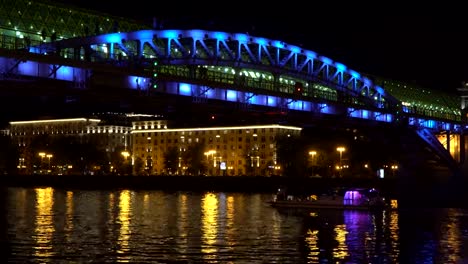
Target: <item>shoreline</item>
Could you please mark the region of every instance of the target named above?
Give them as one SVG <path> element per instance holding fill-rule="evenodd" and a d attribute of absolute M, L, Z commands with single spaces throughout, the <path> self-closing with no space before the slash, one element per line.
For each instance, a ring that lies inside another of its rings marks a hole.
<path fill-rule="evenodd" d="M 396 192 L 396 180 L 370 179 L 317 178 L 299 177 L 292 177 L 276 176 L 272 177 L 256 176 L 126 176 L 108 175 L 104 176 L 76 175 L 4 175 L 0 177 L 0 184 L 5 187 L 48 187 L 82 189 L 113 189 L 162 190 L 191 191 L 216 191 L 239 192 L 258 192 L 275 193 L 279 187 L 286 186 L 302 191 L 319 191 L 337 187 L 374 187 L 379 188 L 382 192 L 391 194 Z"/>

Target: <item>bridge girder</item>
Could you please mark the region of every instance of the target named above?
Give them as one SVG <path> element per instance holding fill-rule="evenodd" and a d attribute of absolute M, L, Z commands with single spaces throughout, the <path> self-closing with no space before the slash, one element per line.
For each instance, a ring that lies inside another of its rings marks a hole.
<path fill-rule="evenodd" d="M 253 69 L 267 72 L 280 77 L 288 77 L 310 84 L 317 83 L 332 87 L 338 91 L 353 97 L 374 109 L 395 109 L 401 107 L 400 102 L 369 78 L 349 69 L 344 65 L 309 50 L 279 41 L 237 33 L 233 34 L 222 32 L 198 30 L 142 30 L 132 32 L 107 34 L 80 38 L 73 38 L 40 45 L 33 51 L 41 53 L 62 51 L 81 54 L 93 46 L 92 60 L 112 60 L 141 58 L 150 59 L 158 59 L 162 64 L 171 65 L 204 65 L 225 66 L 242 69 Z"/>

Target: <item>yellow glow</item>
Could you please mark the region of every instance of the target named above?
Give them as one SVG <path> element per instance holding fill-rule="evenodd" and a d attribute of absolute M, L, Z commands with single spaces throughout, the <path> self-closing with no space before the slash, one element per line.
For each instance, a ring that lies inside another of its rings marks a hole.
<path fill-rule="evenodd" d="M 206 193 L 202 200 L 202 238 L 203 242 L 201 251 L 208 257 L 211 258 L 213 257 L 212 253 L 216 252 L 217 248 L 215 244 L 216 242 L 218 223 L 217 214 L 218 216 L 218 200 L 215 194 L 211 193 Z"/>
<path fill-rule="evenodd" d="M 437 247 L 441 249 L 445 252 L 441 253 L 445 256 L 449 256 L 445 263 L 463 263 L 464 261 L 460 258 L 463 244 L 463 236 L 460 224 L 459 217 L 453 217 L 456 214 L 458 214 L 457 209 L 449 208 L 447 213 L 452 217 L 448 217 L 449 221 L 441 227 L 445 230 L 441 233 L 443 237 L 439 240 L 441 245 Z"/>
<path fill-rule="evenodd" d="M 229 196 L 227 197 L 226 210 L 226 221 L 227 227 L 228 227 L 226 231 L 227 237 L 227 242 L 229 246 L 233 246 L 236 244 L 236 240 L 234 235 L 235 229 L 231 227 L 235 226 L 234 219 L 235 215 L 234 198 L 233 196 Z"/>
<path fill-rule="evenodd" d="M 186 243 L 188 240 L 188 232 L 187 234 L 188 228 L 188 223 L 187 219 L 189 215 L 189 213 L 187 201 L 188 198 L 186 194 L 180 194 L 178 198 L 179 198 L 179 208 L 178 206 L 180 220 L 177 221 L 177 224 L 179 233 L 179 237 L 183 238 Z"/>
<path fill-rule="evenodd" d="M 138 133 L 159 132 L 176 132 L 197 131 L 204 131 L 225 130 L 249 129 L 261 129 L 265 128 L 266 129 L 271 128 L 284 129 L 301 131 L 303 129 L 299 127 L 290 126 L 286 126 L 274 124 L 271 125 L 247 126 L 224 127 L 212 127 L 198 128 L 176 129 L 156 129 L 134 130 L 130 132 L 132 133 Z"/>
<path fill-rule="evenodd" d="M 128 158 L 130 155 L 131 154 L 127 151 L 122 151 L 121 154 L 123 156 L 126 158 Z"/>
<path fill-rule="evenodd" d="M 399 259 L 400 248 L 399 233 L 399 220 L 398 218 L 399 216 L 397 211 L 391 211 L 390 214 L 389 229 L 391 242 L 390 240 L 391 250 L 391 255 L 393 259 L 393 263 L 398 263 Z"/>
<path fill-rule="evenodd" d="M 46 123 L 55 122 L 71 122 L 76 121 L 76 122 L 80 121 L 84 122 L 88 121 L 93 122 L 99 122 L 102 120 L 96 119 L 77 118 L 73 118 L 71 119 L 59 119 L 41 120 L 23 121 L 16 121 L 8 122 L 12 125 L 25 124 Z"/>
<path fill-rule="evenodd" d="M 333 254 L 334 258 L 339 259 L 345 259 L 349 254 L 348 249 L 346 243 L 346 236 L 348 232 L 346 230 L 346 225 L 342 224 L 341 225 L 337 225 L 334 230 L 335 230 L 336 236 L 335 238 L 338 243 L 337 247 L 333 249 Z"/>
<path fill-rule="evenodd" d="M 34 255 L 38 257 L 50 257 L 54 255 L 52 247 L 53 243 L 51 242 L 54 234 L 55 230 L 53 222 L 53 212 L 54 196 L 53 198 L 54 190 L 51 188 L 35 188 L 36 196 L 36 213 L 37 211 L 35 222 L 36 225 L 34 238 L 36 243 Z"/>
<path fill-rule="evenodd" d="M 69 191 L 66 194 L 66 207 L 65 226 L 66 234 L 67 238 L 70 238 L 72 233 L 73 227 L 73 214 L 74 210 L 73 197 L 73 192 Z"/>
<path fill-rule="evenodd" d="M 309 229 L 306 234 L 305 241 L 307 246 L 309 250 L 309 253 L 307 257 L 307 263 L 319 263 L 319 257 L 320 251 L 318 245 L 318 230 L 313 230 Z"/>
<path fill-rule="evenodd" d="M 119 261 L 130 261 L 129 256 L 125 257 L 130 251 L 129 242 L 131 234 L 130 225 L 131 220 L 132 216 L 131 207 L 131 194 L 129 190 L 122 190 L 120 194 L 119 201 L 119 207 L 118 222 L 120 222 L 120 229 L 119 238 L 117 241 L 119 247 L 116 251 L 119 253 L 118 257 Z"/>

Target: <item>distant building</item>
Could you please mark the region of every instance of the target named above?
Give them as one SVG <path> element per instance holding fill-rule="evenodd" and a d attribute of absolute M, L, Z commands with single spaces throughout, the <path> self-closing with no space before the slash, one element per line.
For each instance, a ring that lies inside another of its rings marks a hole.
<path fill-rule="evenodd" d="M 41 136 L 56 137 L 60 136 L 71 137 L 81 143 L 87 143 L 91 142 L 95 143 L 97 148 L 102 149 L 109 153 L 121 148 L 129 148 L 131 126 L 100 125 L 101 119 L 73 118 L 69 119 L 57 119 L 10 122 L 9 131 L 13 144 L 17 145 L 19 154 L 18 167 L 20 173 L 27 174 L 35 173 L 42 163 L 44 158 L 49 160 L 54 159 L 54 153 L 48 152 L 47 148 L 39 149 L 35 145 L 35 140 Z M 38 156 L 40 156 L 41 161 L 38 165 Z"/>
<path fill-rule="evenodd" d="M 204 161 L 207 166 L 206 174 L 211 175 L 267 175 L 278 174 L 281 168 L 277 165 L 276 138 L 280 135 L 288 135 L 295 136 L 300 134 L 302 128 L 293 126 L 271 125 L 236 126 L 216 127 L 190 128 L 168 129 L 166 121 L 149 121 L 133 122 L 132 135 L 133 155 L 134 163 L 142 162 L 143 172 L 149 174 L 187 174 L 187 170 L 190 165 L 184 158 L 183 153 L 196 143 L 200 143 L 203 147 Z M 165 157 L 170 150 L 174 150 L 178 154 L 176 169 L 168 172 Z M 141 171 L 136 171 L 138 175 Z"/>

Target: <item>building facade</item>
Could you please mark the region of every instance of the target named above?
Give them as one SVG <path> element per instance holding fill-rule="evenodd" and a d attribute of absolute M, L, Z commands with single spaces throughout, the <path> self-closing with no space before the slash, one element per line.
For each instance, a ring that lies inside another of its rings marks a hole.
<path fill-rule="evenodd" d="M 295 136 L 301 133 L 302 127 L 276 125 L 238 126 L 168 129 L 164 120 L 152 121 L 132 122 L 132 155 L 134 164 L 142 163 L 142 169 L 138 169 L 134 173 L 139 174 L 143 173 L 151 175 L 164 174 L 196 174 L 219 175 L 259 175 L 266 176 L 276 174 L 280 174 L 281 166 L 277 163 L 276 138 L 281 135 L 288 135 Z M 190 162 L 198 162 L 186 157 L 185 153 L 196 145 L 201 146 L 203 153 L 203 159 L 204 169 L 199 169 L 195 172 L 189 172 Z M 176 164 L 171 166 L 168 161 Z"/>
<path fill-rule="evenodd" d="M 131 143 L 130 136 L 131 127 L 126 126 L 100 125 L 101 119 L 75 118 L 69 119 L 57 119 L 10 122 L 9 133 L 13 144 L 17 146 L 18 152 L 18 171 L 22 174 L 30 174 L 37 173 L 47 167 L 47 171 L 54 173 L 67 167 L 73 168 L 73 164 L 63 164 L 65 161 L 58 162 L 57 153 L 53 153 L 53 148 L 51 142 L 58 139 L 68 139 L 67 143 L 71 143 L 70 139 L 79 144 L 93 144 L 96 149 L 102 150 L 109 154 L 119 149 L 132 148 L 128 145 Z M 87 157 L 80 157 L 81 161 Z"/>

